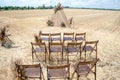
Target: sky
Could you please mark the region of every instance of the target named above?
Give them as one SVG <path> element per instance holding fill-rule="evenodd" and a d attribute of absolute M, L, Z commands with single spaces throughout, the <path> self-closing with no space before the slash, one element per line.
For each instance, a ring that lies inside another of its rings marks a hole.
<path fill-rule="evenodd" d="M 53 6 L 57 5 L 56 4 L 60 2 L 63 6 L 78 7 L 94 8 L 101 8 L 116 9 L 120 9 L 120 0 L 0 0 L 0 6 L 31 6 L 35 7 L 42 6 L 44 4 L 46 6 L 51 6 L 49 5 Z"/>

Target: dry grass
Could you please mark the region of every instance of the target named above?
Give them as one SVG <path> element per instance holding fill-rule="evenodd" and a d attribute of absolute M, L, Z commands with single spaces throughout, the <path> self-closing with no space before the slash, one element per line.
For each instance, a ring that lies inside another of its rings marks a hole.
<path fill-rule="evenodd" d="M 31 52 L 31 47 L 30 42 L 33 42 L 34 40 L 34 34 L 38 34 L 40 30 L 43 32 L 52 32 L 50 33 L 58 32 L 62 32 L 60 33 L 67 32 L 76 32 L 74 33 L 81 32 L 86 32 L 87 34 L 86 36 L 87 40 L 99 40 L 98 47 L 98 56 L 100 59 L 97 69 L 97 80 L 119 80 L 120 78 L 120 34 L 120 23 L 119 25 L 120 19 L 120 11 L 112 11 L 96 10 L 92 10 L 70 9 L 66 9 L 65 11 L 67 18 L 72 17 L 74 18 L 75 26 L 74 28 L 70 28 L 52 27 L 48 27 L 46 23 L 48 19 L 53 13 L 55 11 L 51 10 L 28 10 L 20 11 L 22 10 L 14 11 L 1 11 L 0 14 L 0 27 L 2 27 L 6 25 L 9 25 L 9 33 L 11 33 L 10 39 L 11 38 L 13 42 L 15 42 L 14 48 L 10 49 L 5 49 L 4 47 L 0 47 L 0 80 L 14 80 L 14 77 L 11 77 L 11 57 L 13 57 L 13 59 L 22 59 L 22 62 L 25 64 L 30 64 L 32 63 Z"/>

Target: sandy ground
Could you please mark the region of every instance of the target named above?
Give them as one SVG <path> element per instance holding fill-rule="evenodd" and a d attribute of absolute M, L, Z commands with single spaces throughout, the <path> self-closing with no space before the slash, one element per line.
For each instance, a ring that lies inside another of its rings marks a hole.
<path fill-rule="evenodd" d="M 97 80 L 120 80 L 120 35 L 120 11 L 114 11 L 94 10 L 90 10 L 84 9 L 86 10 L 76 9 L 66 9 L 64 10 L 68 18 L 73 16 L 75 24 L 74 28 L 70 28 L 52 27 L 48 27 L 46 24 L 47 19 L 53 14 L 53 10 L 26 10 L 20 11 L 22 10 L 14 11 L 0 11 L 0 27 L 2 27 L 6 25 L 9 25 L 9 33 L 11 34 L 10 39 L 15 43 L 14 48 L 9 49 L 3 48 L 5 47 L 0 47 L 0 80 L 15 80 L 14 76 L 11 74 L 13 74 L 10 68 L 11 68 L 11 60 L 13 61 L 16 59 L 22 59 L 22 62 L 26 64 L 30 63 L 31 64 L 32 63 L 31 52 L 31 47 L 30 42 L 33 42 L 34 40 L 34 36 L 33 38 L 34 33 L 39 34 L 37 33 L 41 30 L 44 32 L 52 32 L 50 33 L 57 32 L 62 32 L 60 33 L 67 32 L 76 32 L 74 33 L 81 32 L 86 32 L 87 34 L 86 36 L 87 40 L 99 40 L 98 47 L 98 56 L 100 59 L 97 66 Z M 46 73 L 47 72 L 43 73 L 46 74 Z"/>

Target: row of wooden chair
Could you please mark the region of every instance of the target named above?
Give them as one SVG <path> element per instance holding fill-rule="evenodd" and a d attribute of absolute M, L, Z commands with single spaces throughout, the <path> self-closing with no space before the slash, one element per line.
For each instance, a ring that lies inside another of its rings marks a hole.
<path fill-rule="evenodd" d="M 63 33 L 63 35 L 60 33 L 42 33 L 40 30 L 39 34 L 39 38 L 44 42 L 45 41 L 51 42 L 56 41 L 60 41 L 60 42 L 64 41 L 62 42 L 69 41 L 85 41 L 86 39 L 86 33 L 75 33 L 77 34 L 73 33 Z"/>
<path fill-rule="evenodd" d="M 74 71 L 71 78 L 70 77 L 70 64 L 62 65 L 51 66 L 53 65 L 47 65 L 47 80 L 59 79 L 63 79 L 67 80 L 65 79 L 69 80 L 73 80 L 73 77 L 76 72 L 77 76 L 77 80 L 79 80 L 79 76 L 80 77 L 84 75 L 85 77 L 88 76 L 89 73 L 93 73 L 94 75 L 94 80 L 96 80 L 96 63 L 97 63 L 99 59 L 96 59 L 92 61 L 88 61 L 80 62 L 82 61 L 77 62 L 74 66 Z M 18 74 L 17 77 L 18 77 L 22 80 L 28 80 L 30 78 L 38 78 L 40 80 L 45 80 L 43 73 L 43 69 L 40 64 L 24 65 L 19 64 L 15 64 L 16 66 L 16 70 Z"/>
<path fill-rule="evenodd" d="M 74 53 L 76 54 L 75 58 L 77 59 L 76 63 L 77 62 L 74 66 L 74 71 L 71 78 L 71 80 L 76 72 L 77 76 L 77 80 L 79 80 L 79 77 L 84 74 L 86 77 L 91 71 L 94 75 L 96 80 L 96 64 L 98 60 L 97 55 L 97 45 L 99 41 L 86 41 L 86 37 L 85 39 L 86 33 L 75 33 L 77 34 L 71 33 L 64 33 L 63 38 L 62 40 L 61 37 L 61 33 L 59 33 L 49 34 L 40 32 L 38 37 L 37 38 L 36 42 L 34 43 L 31 42 L 32 50 L 32 59 L 34 63 L 35 56 L 39 61 L 40 63 L 41 59 L 38 55 L 43 53 L 44 55 L 44 59 L 45 63 L 49 62 L 50 63 L 45 65 L 47 65 L 47 79 L 50 80 L 58 78 L 64 78 L 68 80 L 70 80 L 70 58 L 71 60 L 70 56 L 73 52 Z M 94 59 L 87 60 L 87 58 L 91 57 L 92 54 L 95 55 Z M 46 45 L 46 40 L 48 43 L 47 47 Z M 65 41 L 67 42 L 67 46 L 65 45 Z M 55 65 L 54 66 L 54 61 L 56 61 Z M 66 63 L 62 62 L 65 61 L 66 61 Z M 82 37 L 80 36 L 81 34 L 82 36 Z M 76 58 L 78 57 L 78 59 Z M 52 62 L 53 64 L 51 64 Z M 39 40 L 41 41 L 38 41 Z M 43 59 L 43 56 L 42 57 Z"/>
<path fill-rule="evenodd" d="M 46 42 L 36 43 L 32 43 L 31 41 L 32 51 L 32 59 L 34 63 L 34 57 L 35 57 L 40 61 L 41 61 L 39 57 L 36 55 L 42 54 L 42 52 L 45 56 L 44 57 L 45 62 L 49 61 L 49 63 L 52 59 L 53 58 L 52 53 L 57 53 L 57 56 L 59 52 L 60 54 L 60 56 L 58 56 L 62 59 L 60 60 L 66 59 L 68 62 L 68 64 L 70 60 L 69 57 L 70 55 L 68 54 L 73 53 L 77 53 L 76 56 L 79 55 L 78 59 L 79 58 L 81 61 L 82 57 L 84 57 L 83 60 L 85 60 L 90 57 L 90 56 L 93 52 L 95 56 L 94 58 L 97 58 L 97 45 L 98 41 L 86 41 L 84 46 L 82 46 L 82 42 L 68 42 L 67 47 L 66 45 L 65 47 L 63 42 L 49 42 L 49 46 L 47 47 L 45 43 Z M 48 57 L 48 61 L 47 59 Z"/>

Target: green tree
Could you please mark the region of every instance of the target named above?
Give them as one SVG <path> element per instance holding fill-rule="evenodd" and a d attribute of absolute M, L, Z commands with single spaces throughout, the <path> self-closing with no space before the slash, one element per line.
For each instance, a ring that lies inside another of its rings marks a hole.
<path fill-rule="evenodd" d="M 45 9 L 46 8 L 44 4 L 42 5 L 42 9 Z"/>

